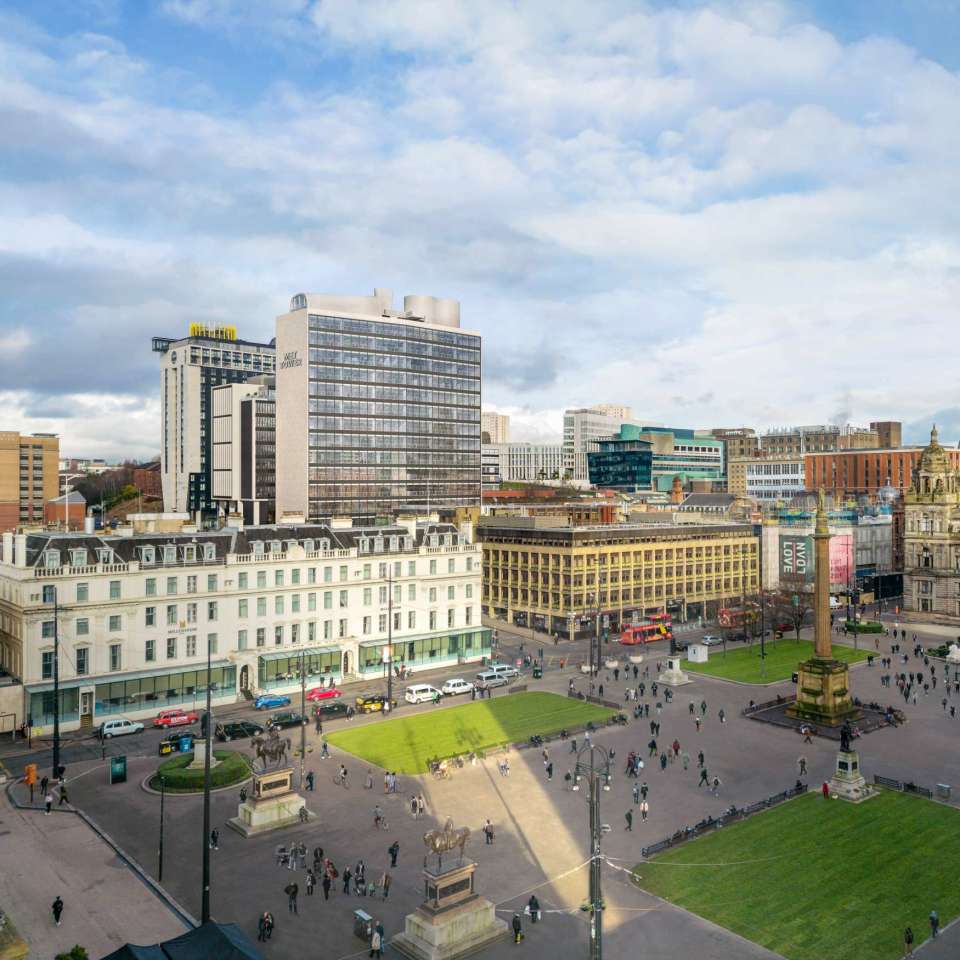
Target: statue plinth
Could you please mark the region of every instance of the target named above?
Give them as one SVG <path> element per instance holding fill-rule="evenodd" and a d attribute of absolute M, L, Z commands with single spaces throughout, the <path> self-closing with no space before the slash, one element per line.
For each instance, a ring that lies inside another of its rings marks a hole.
<path fill-rule="evenodd" d="M 829 789 L 832 794 L 848 801 L 858 803 L 877 795 L 877 791 L 868 785 L 860 770 L 859 755 L 856 751 L 841 749 L 837 755 L 836 770 L 829 782 Z"/>
<path fill-rule="evenodd" d="M 677 686 L 686 684 L 692 682 L 688 675 L 683 672 L 680 668 L 681 660 L 679 656 L 671 656 L 667 661 L 667 669 L 658 675 L 658 683 L 669 686 Z"/>
<path fill-rule="evenodd" d="M 849 668 L 846 662 L 815 657 L 798 665 L 797 698 L 794 704 L 787 710 L 787 714 L 796 719 L 833 727 L 841 725 L 844 721 L 860 717 L 860 710 L 853 705 L 849 689 Z"/>
<path fill-rule="evenodd" d="M 305 802 L 301 795 L 293 790 L 292 784 L 294 772 L 293 768 L 289 767 L 272 771 L 253 774 L 251 796 L 238 806 L 238 815 L 227 820 L 227 825 L 246 838 L 301 823 L 301 809 L 305 809 Z M 307 810 L 307 821 L 315 819 L 317 815 Z"/>
<path fill-rule="evenodd" d="M 205 768 L 205 759 L 207 751 L 207 742 L 205 738 L 195 738 L 193 745 L 193 758 L 187 769 L 196 769 Z M 213 749 L 210 750 L 210 770 L 219 765 L 220 761 L 216 759 Z"/>
<path fill-rule="evenodd" d="M 404 931 L 393 938 L 390 943 L 399 953 L 414 960 L 452 960 L 472 954 L 488 945 L 509 935 L 508 923 L 496 917 L 495 905 L 474 891 L 475 862 L 467 862 L 446 870 L 424 869 L 424 902 L 406 918 Z"/>

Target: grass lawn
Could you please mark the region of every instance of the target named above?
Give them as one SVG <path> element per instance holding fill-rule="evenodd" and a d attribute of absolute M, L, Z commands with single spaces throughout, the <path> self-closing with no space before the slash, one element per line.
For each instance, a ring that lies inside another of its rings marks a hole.
<path fill-rule="evenodd" d="M 331 743 L 377 766 L 407 774 L 421 773 L 427 771 L 427 758 L 452 756 L 473 751 L 477 752 L 506 743 L 523 741 L 533 734 L 548 734 L 582 725 L 590 721 L 601 722 L 614 711 L 599 706 L 547 692 L 531 692 L 472 702 L 456 707 L 433 710 L 404 718 L 396 718 L 336 732 L 328 737 Z"/>
<path fill-rule="evenodd" d="M 710 646 L 709 651 L 709 661 L 704 664 L 684 662 L 682 666 L 684 670 L 736 681 L 759 684 L 770 683 L 790 678 L 800 662 L 813 656 L 813 642 L 809 640 L 797 640 L 784 638 L 773 643 L 766 641 L 764 662 L 765 676 L 761 674 L 760 646 L 758 641 L 751 646 L 739 643 L 728 643 L 726 656 L 721 646 Z M 865 660 L 870 652 L 874 652 L 871 640 L 869 651 L 863 641 L 859 650 L 837 644 L 833 644 L 833 652 L 836 659 L 853 663 Z"/>
<path fill-rule="evenodd" d="M 883 791 L 880 796 L 858 805 L 839 800 L 824 801 L 817 791 L 669 851 L 635 867 L 638 885 L 792 960 L 882 960 L 902 956 L 902 935 L 907 924 L 913 928 L 916 946 L 929 935 L 929 910 L 936 908 L 943 926 L 960 913 L 960 888 L 955 879 L 960 856 L 960 814 L 955 809 L 914 796 Z"/>

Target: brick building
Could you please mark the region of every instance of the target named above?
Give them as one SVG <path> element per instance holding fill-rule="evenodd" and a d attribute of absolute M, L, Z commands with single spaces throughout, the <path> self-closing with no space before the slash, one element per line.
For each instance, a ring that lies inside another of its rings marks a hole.
<path fill-rule="evenodd" d="M 0 436 L 0 530 L 14 530 L 19 524 L 43 522 L 45 503 L 59 494 L 59 438 L 52 434 L 23 435 L 15 431 L 1 431 Z"/>
<path fill-rule="evenodd" d="M 914 470 L 919 466 L 923 450 L 921 447 L 902 447 L 895 449 L 878 449 L 805 454 L 805 487 L 809 492 L 822 488 L 829 494 L 836 497 L 859 494 L 875 496 L 883 487 L 893 487 L 902 496 L 910 486 Z M 960 450 L 947 448 L 942 451 L 954 470 L 960 468 Z"/>
<path fill-rule="evenodd" d="M 132 481 L 144 497 L 162 498 L 161 466 L 159 460 L 151 463 L 145 463 L 133 469 Z"/>

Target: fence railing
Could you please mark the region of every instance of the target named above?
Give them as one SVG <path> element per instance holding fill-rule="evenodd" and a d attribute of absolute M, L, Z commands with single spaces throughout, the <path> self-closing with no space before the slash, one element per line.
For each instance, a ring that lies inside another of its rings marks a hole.
<path fill-rule="evenodd" d="M 686 826 L 677 831 L 673 835 L 658 842 L 642 848 L 641 854 L 645 858 L 747 817 L 755 813 L 768 809 L 794 797 L 807 793 L 808 785 L 799 782 L 795 787 L 740 808 L 733 806 L 720 818 L 708 817 L 693 826 Z"/>
<path fill-rule="evenodd" d="M 934 793 L 932 789 L 916 784 L 911 781 L 905 782 L 874 774 L 874 784 L 905 793 L 914 793 L 932 800 Z"/>
<path fill-rule="evenodd" d="M 742 710 L 742 714 L 746 716 L 761 710 L 791 702 L 796 701 L 796 694 L 790 694 L 785 696 L 779 696 L 774 699 L 749 705 Z"/>

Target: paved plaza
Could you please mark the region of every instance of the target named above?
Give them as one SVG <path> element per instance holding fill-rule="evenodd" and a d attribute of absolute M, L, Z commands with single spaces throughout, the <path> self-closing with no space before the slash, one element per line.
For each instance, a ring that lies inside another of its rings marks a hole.
<path fill-rule="evenodd" d="M 399 794 L 384 797 L 381 772 L 376 769 L 374 790 L 362 789 L 367 765 L 336 750 L 323 762 L 311 727 L 308 767 L 316 772 L 316 792 L 305 796 L 319 818 L 308 827 L 245 840 L 223 826 L 237 808 L 237 789 L 213 794 L 212 821 L 220 830 L 220 849 L 212 853 L 212 909 L 215 919 L 236 922 L 255 938 L 257 915 L 269 909 L 278 920 L 273 939 L 263 947 L 266 957 L 299 958 L 308 945 L 322 942 L 324 956 L 344 958 L 367 952 L 352 932 L 352 911 L 360 907 L 384 922 L 388 937 L 402 929 L 403 917 L 422 900 L 423 833 L 450 817 L 475 832 L 468 854 L 478 862 L 478 891 L 493 900 L 507 921 L 535 891 L 546 914 L 533 928 L 525 919 L 525 949 L 564 957 L 585 956 L 587 925 L 580 908 L 587 896 L 587 811 L 584 791 L 572 792 L 563 779 L 572 762 L 569 745 L 558 741 L 548 745 L 555 775 L 548 782 L 539 749 L 511 750 L 509 777 L 499 775 L 496 755 L 456 771 L 450 781 L 401 776 Z M 793 692 L 790 682 L 755 688 L 702 676 L 677 690 L 673 704 L 663 706 L 658 744 L 663 749 L 676 738 L 692 759 L 686 772 L 678 760 L 662 771 L 651 757 L 640 779 L 649 783 L 650 820 L 641 822 L 623 766 L 630 749 L 648 757 L 649 721 L 632 720 L 626 728 L 605 728 L 593 741 L 615 751 L 613 784 L 602 796 L 602 819 L 612 827 L 604 840 L 605 945 L 609 956 L 631 956 L 641 944 L 644 957 L 752 958 L 774 955 L 634 887 L 626 872 L 641 859 L 641 848 L 704 816 L 721 814 L 732 802 L 740 806 L 794 785 L 799 755 L 807 757 L 810 783 L 816 787 L 833 772 L 836 744 L 822 739 L 803 745 L 798 734 L 741 717 L 746 702 Z M 941 708 L 942 683 L 914 706 L 880 687 L 880 667 L 863 664 L 850 669 L 853 694 L 905 707 L 909 722 L 898 728 L 884 728 L 857 742 L 866 775 L 876 773 L 925 785 L 960 784 L 960 759 L 955 748 L 960 723 Z M 132 756 L 128 784 L 107 786 L 102 763 L 92 758 L 71 767 L 71 799 L 110 831 L 120 845 L 156 876 L 159 798 L 141 789 L 140 781 L 156 768 L 156 755 Z M 336 893 L 325 903 L 320 889 L 306 897 L 303 870 L 296 875 L 301 890 L 298 915 L 289 914 L 283 889 L 294 875 L 274 862 L 276 845 L 302 839 L 311 850 L 320 845 L 340 870 L 362 858 L 373 880 L 388 866 L 387 846 L 396 838 L 402 849 L 387 902 Z M 201 799 L 167 795 L 164 886 L 191 914 L 200 915 Z M 563 692 L 574 671 L 554 666 L 534 688 Z M 703 750 L 709 775 L 722 780 L 718 798 L 698 787 L 697 752 Z M 412 792 L 423 792 L 427 802 L 426 818 L 415 822 L 407 805 Z M 699 734 L 689 713 L 689 703 L 707 702 L 707 717 Z M 625 685 L 602 673 L 606 697 L 622 701 Z M 956 932 L 950 929 L 925 955 L 945 957 Z M 335 785 L 332 779 L 341 758 L 350 770 L 350 790 Z M 373 806 L 383 804 L 390 830 L 373 828 Z M 487 817 L 495 824 L 495 843 L 486 845 L 480 828 Z M 509 941 L 485 952 L 486 957 L 505 956 L 516 948 Z M 665 651 L 648 650 L 651 673 Z M 635 812 L 632 832 L 624 830 L 626 810 Z M 377 716 L 354 720 L 353 724 L 384 722 Z M 651 719 L 658 717 L 647 685 Z M 890 639 L 883 637 L 880 653 L 888 651 Z M 717 720 L 722 707 L 727 723 Z"/>

